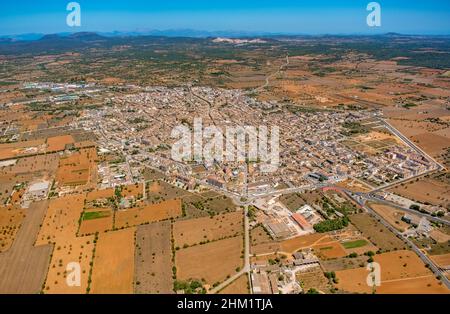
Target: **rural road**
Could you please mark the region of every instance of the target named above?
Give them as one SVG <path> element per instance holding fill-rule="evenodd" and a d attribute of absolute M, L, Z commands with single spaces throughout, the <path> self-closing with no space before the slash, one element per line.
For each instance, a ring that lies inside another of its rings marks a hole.
<path fill-rule="evenodd" d="M 261 86 L 250 91 L 248 94 L 254 93 L 259 91 L 269 86 L 270 82 L 270 79 L 278 74 L 282 71 L 284 67 L 288 66 L 290 63 L 289 59 L 289 55 L 287 55 L 286 58 L 286 63 L 282 64 L 278 69 L 277 71 L 271 74 L 266 77 L 264 85 Z"/>
<path fill-rule="evenodd" d="M 249 230 L 248 207 L 248 205 L 244 207 L 244 267 L 237 273 L 233 275 L 229 278 L 217 286 L 212 289 L 207 293 L 214 294 L 220 291 L 227 286 L 233 282 L 241 276 L 250 272 L 250 247 Z"/>
<path fill-rule="evenodd" d="M 398 209 L 421 217 L 426 217 L 427 219 L 432 221 L 450 226 L 450 221 L 436 217 L 434 217 L 428 214 L 424 213 L 408 208 L 403 207 L 397 204 L 378 198 L 372 197 L 368 195 L 364 195 L 358 194 L 368 201 L 378 203 L 384 204 Z"/>

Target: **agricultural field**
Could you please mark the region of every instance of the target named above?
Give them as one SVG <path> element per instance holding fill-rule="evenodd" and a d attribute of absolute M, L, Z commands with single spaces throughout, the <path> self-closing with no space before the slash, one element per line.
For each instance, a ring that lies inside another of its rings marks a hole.
<path fill-rule="evenodd" d="M 177 280 L 187 281 L 192 279 L 199 280 L 210 287 L 222 282 L 228 277 L 236 273 L 238 269 L 242 268 L 243 264 L 242 252 L 243 250 L 243 237 L 234 237 L 182 249 L 176 250 L 175 263 Z"/>
<path fill-rule="evenodd" d="M 122 186 L 121 191 L 121 196 L 125 198 L 127 198 L 134 197 L 135 199 L 140 198 L 142 198 L 143 194 L 143 184 L 141 183 L 135 183 L 137 184 L 125 185 L 127 186 Z"/>
<path fill-rule="evenodd" d="M 127 229 L 100 234 L 95 249 L 95 254 L 92 271 L 92 281 L 89 293 L 100 294 L 110 293 L 115 294 L 128 294 L 133 293 L 134 289 L 135 249 L 135 228 L 127 228 Z"/>
<path fill-rule="evenodd" d="M 435 262 L 438 266 L 445 268 L 449 267 L 450 265 L 450 253 L 446 253 L 448 254 L 436 255 L 430 256 L 430 257 L 434 263 Z"/>
<path fill-rule="evenodd" d="M 85 197 L 84 194 L 72 194 L 74 195 L 69 195 L 55 199 L 50 200 L 45 218 L 40 229 L 36 243 L 38 245 L 57 242 L 61 240 L 73 238 L 76 234 L 78 229 L 78 222 L 81 216 L 83 209 Z"/>
<path fill-rule="evenodd" d="M 264 244 L 266 243 L 273 242 L 272 238 L 270 236 L 267 232 L 262 225 L 259 225 L 254 228 L 250 230 L 251 247 L 252 246 L 256 246 L 260 244 Z"/>
<path fill-rule="evenodd" d="M 296 274 L 296 279 L 302 289 L 306 292 L 310 289 L 315 289 L 324 293 L 328 293 L 331 287 L 328 280 L 325 276 L 320 266 L 314 266 L 298 272 Z"/>
<path fill-rule="evenodd" d="M 91 267 L 90 264 L 92 260 L 94 251 L 94 236 L 80 237 L 73 236 L 70 238 L 62 239 L 58 239 L 54 246 L 52 257 L 43 290 L 47 294 L 63 294 L 67 293 L 74 294 L 83 294 L 87 292 L 89 275 Z M 72 269 L 68 267 L 70 263 L 79 263 L 81 272 L 80 282 L 81 286 L 69 286 L 66 280 L 69 274 L 69 281 Z"/>
<path fill-rule="evenodd" d="M 427 254 L 431 256 L 436 255 L 441 255 L 445 254 L 450 253 L 450 241 L 438 242 L 431 238 L 427 238 L 424 237 L 420 238 L 414 238 L 413 241 L 419 248 L 421 248 L 426 251 Z"/>
<path fill-rule="evenodd" d="M 55 174 L 57 170 L 59 158 L 57 154 L 50 154 L 46 155 L 39 155 L 13 160 L 9 166 L 0 167 L 0 202 L 4 204 L 12 192 L 16 184 L 21 184 L 25 182 L 30 182 L 37 179 L 43 179 L 52 178 Z"/>
<path fill-rule="evenodd" d="M 115 228 L 122 228 L 145 224 L 147 223 L 160 221 L 172 218 L 175 218 L 182 215 L 181 200 L 179 199 L 173 199 L 175 200 L 162 201 L 161 203 L 145 205 L 141 207 L 137 207 L 124 210 L 117 211 L 115 215 Z"/>
<path fill-rule="evenodd" d="M 212 217 L 207 217 L 185 220 L 181 220 L 174 223 L 173 230 L 173 235 L 175 242 L 175 246 L 178 247 L 190 246 L 201 243 L 213 241 L 229 237 L 239 236 L 243 234 L 243 211 L 240 210 L 235 212 L 216 215 Z"/>
<path fill-rule="evenodd" d="M 186 209 L 185 209 L 188 216 L 196 217 L 207 216 L 207 215 L 211 216 L 222 213 L 227 212 L 233 212 L 237 207 L 232 200 L 226 196 L 218 194 L 214 192 L 206 192 L 207 194 L 204 193 L 200 194 L 193 194 L 189 196 L 183 198 L 183 203 Z"/>
<path fill-rule="evenodd" d="M 433 157 L 439 157 L 450 145 L 450 138 L 445 136 L 440 135 L 435 133 L 428 132 L 424 132 L 416 135 L 411 136 L 412 141 Z"/>
<path fill-rule="evenodd" d="M 368 259 L 367 256 L 361 255 L 363 256 L 358 256 L 354 258 L 346 257 L 333 259 L 329 260 L 325 260 L 321 261 L 321 264 L 325 271 L 329 272 L 341 270 L 352 269 L 363 267 L 365 267 Z"/>
<path fill-rule="evenodd" d="M 298 209 L 302 206 L 306 204 L 305 200 L 302 198 L 300 193 L 294 193 L 292 194 L 288 194 L 280 196 L 280 202 L 288 208 L 289 210 L 294 211 Z"/>
<path fill-rule="evenodd" d="M 345 250 L 339 242 L 330 242 L 332 243 L 317 245 L 313 246 L 314 251 L 319 258 L 324 259 L 332 259 L 346 256 L 347 254 L 346 250 Z"/>
<path fill-rule="evenodd" d="M 219 294 L 239 294 L 237 295 L 249 294 L 249 288 L 248 275 L 244 274 L 220 291 Z"/>
<path fill-rule="evenodd" d="M 308 248 L 312 248 L 319 257 L 325 259 L 332 259 L 342 257 L 348 254 L 342 245 L 336 240 L 335 240 L 326 234 L 315 233 L 309 235 L 301 236 L 279 242 L 274 241 L 253 245 L 251 248 L 251 253 L 257 255 L 273 253 L 277 252 L 290 255 L 300 250 Z"/>
<path fill-rule="evenodd" d="M 412 182 L 408 182 L 398 186 L 390 190 L 391 192 L 418 202 L 440 206 L 446 208 L 450 208 L 450 184 L 440 181 L 428 178 L 425 178 L 420 180 L 416 180 Z"/>
<path fill-rule="evenodd" d="M 432 272 L 428 269 L 414 252 L 405 250 L 385 253 L 374 256 L 375 262 L 379 263 L 381 268 L 381 286 L 375 288 L 375 292 L 380 294 L 399 293 L 448 293 L 448 291 L 435 277 Z M 337 288 L 344 291 L 362 293 L 370 293 L 374 290 L 367 285 L 366 281 L 369 271 L 364 267 L 337 271 L 335 272 L 338 279 Z"/>
<path fill-rule="evenodd" d="M 280 244 L 281 251 L 288 253 L 293 253 L 302 249 L 312 247 L 316 245 L 322 245 L 327 244 L 333 241 L 329 236 L 317 233 L 308 235 L 302 236 L 287 240 L 282 241 Z"/>
<path fill-rule="evenodd" d="M 147 197 L 148 202 L 155 204 L 165 201 L 183 197 L 191 193 L 177 187 L 171 185 L 161 180 L 155 181 L 146 183 Z"/>
<path fill-rule="evenodd" d="M 45 152 L 45 139 L 40 139 L 38 140 L 26 141 L 11 143 L 4 143 L 0 144 L 0 160 L 10 159 L 18 157 L 29 156 Z"/>
<path fill-rule="evenodd" d="M 48 201 L 42 201 L 33 203 L 25 212 L 25 217 L 13 243 L 9 250 L 0 254 L 0 293 L 20 293 L 35 294 L 41 292 L 49 267 L 53 246 L 47 244 L 35 246 L 36 238 L 48 205 Z"/>
<path fill-rule="evenodd" d="M 370 207 L 375 211 L 391 225 L 401 232 L 402 232 L 406 231 L 409 227 L 409 225 L 401 219 L 405 214 L 405 212 L 397 209 L 390 206 L 378 204 L 369 204 Z"/>
<path fill-rule="evenodd" d="M 136 236 L 135 262 L 134 283 L 134 289 L 135 293 L 173 293 L 173 286 L 172 269 L 173 265 L 172 258 L 171 225 L 170 221 L 163 221 L 137 227 Z"/>
<path fill-rule="evenodd" d="M 84 211 L 81 217 L 80 226 L 78 231 L 78 235 L 87 235 L 104 232 L 113 229 L 113 216 L 114 214 L 111 208 L 92 208 Z"/>
<path fill-rule="evenodd" d="M 108 188 L 110 189 L 96 190 L 92 191 L 87 193 L 86 198 L 86 202 L 90 202 L 101 199 L 106 199 L 112 197 L 114 197 L 115 193 L 115 190 L 112 188 Z"/>
<path fill-rule="evenodd" d="M 0 253 L 8 250 L 12 244 L 20 227 L 25 216 L 25 211 L 21 209 L 11 208 L 13 207 L 0 207 Z"/>
<path fill-rule="evenodd" d="M 352 224 L 371 242 L 382 251 L 400 250 L 405 248 L 405 244 L 399 239 L 390 231 L 380 223 L 373 217 L 366 213 L 358 213 L 360 214 L 351 215 L 350 218 Z"/>
<path fill-rule="evenodd" d="M 96 162 L 97 156 L 95 147 L 90 149 L 81 149 L 80 151 L 74 152 L 67 156 L 61 157 L 59 163 L 59 167 L 56 176 L 56 181 L 58 186 L 85 186 L 89 184 L 90 186 L 95 187 L 97 182 L 96 175 Z"/>
<path fill-rule="evenodd" d="M 65 150 L 67 144 L 72 144 L 75 142 L 73 137 L 70 135 L 59 135 L 61 136 L 49 137 L 47 140 L 47 152 L 54 152 L 61 151 Z"/>

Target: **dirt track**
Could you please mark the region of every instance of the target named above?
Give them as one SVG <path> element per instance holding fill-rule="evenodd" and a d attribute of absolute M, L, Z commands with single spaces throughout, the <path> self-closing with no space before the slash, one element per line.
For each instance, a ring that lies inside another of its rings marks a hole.
<path fill-rule="evenodd" d="M 40 292 L 46 276 L 50 260 L 50 256 L 53 250 L 53 245 L 46 245 L 34 247 L 35 241 L 48 206 L 48 201 L 33 203 L 26 212 L 26 216 L 13 244 L 9 250 L 0 255 L 0 293 L 25 293 L 32 294 Z"/>

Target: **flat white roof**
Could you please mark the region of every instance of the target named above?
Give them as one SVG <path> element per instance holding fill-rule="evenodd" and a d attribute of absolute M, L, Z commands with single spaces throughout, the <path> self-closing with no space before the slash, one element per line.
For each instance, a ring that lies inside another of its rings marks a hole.
<path fill-rule="evenodd" d="M 17 159 L 12 159 L 14 160 L 10 160 L 0 161 L 0 167 L 4 167 L 8 166 L 15 165 L 17 161 Z"/>
<path fill-rule="evenodd" d="M 48 189 L 50 184 L 50 182 L 46 181 L 42 181 L 44 182 L 39 182 L 31 184 L 29 188 L 29 191 L 32 192 Z"/>

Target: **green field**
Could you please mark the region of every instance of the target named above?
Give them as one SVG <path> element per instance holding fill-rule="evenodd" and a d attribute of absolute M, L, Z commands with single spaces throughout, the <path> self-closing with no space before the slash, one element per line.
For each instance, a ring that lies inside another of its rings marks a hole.
<path fill-rule="evenodd" d="M 349 249 L 355 248 L 362 247 L 368 244 L 369 243 L 365 240 L 359 239 L 361 240 L 358 240 L 346 242 L 343 243 L 344 248 Z"/>
<path fill-rule="evenodd" d="M 111 213 L 108 211 L 99 211 L 97 212 L 87 212 L 83 213 L 83 220 L 89 220 L 101 218 L 110 216 Z"/>

